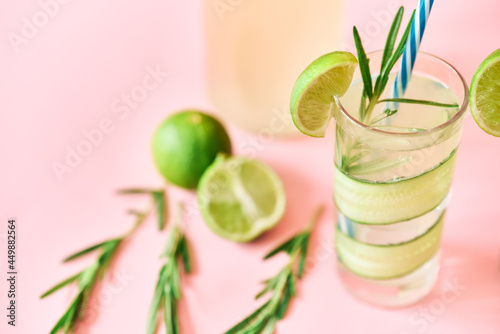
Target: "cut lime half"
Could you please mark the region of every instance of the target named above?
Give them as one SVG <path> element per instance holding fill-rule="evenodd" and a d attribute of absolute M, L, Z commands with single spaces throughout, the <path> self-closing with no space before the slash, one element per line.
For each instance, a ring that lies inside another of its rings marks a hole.
<path fill-rule="evenodd" d="M 340 97 L 344 95 L 351 83 L 354 72 L 357 66 L 358 62 L 354 55 L 348 52 L 337 51 L 323 55 L 312 62 L 299 76 L 293 88 L 290 103 L 291 113 L 294 123 L 299 130 L 305 134 L 314 137 L 324 137 L 326 129 L 333 115 L 333 108 L 337 108 L 334 102 L 334 96 Z"/>
<path fill-rule="evenodd" d="M 283 185 L 279 177 L 274 170 L 265 164 L 257 160 L 244 157 L 227 157 L 221 154 L 203 175 L 198 188 L 198 201 L 201 213 L 208 226 L 217 234 L 226 239 L 238 242 L 246 242 L 251 240 L 275 226 L 281 219 L 285 211 L 286 199 Z"/>
<path fill-rule="evenodd" d="M 500 49 L 499 49 L 486 58 L 480 65 L 476 71 L 471 82 L 470 101 L 471 112 L 477 124 L 487 133 L 494 136 L 500 137 Z"/>

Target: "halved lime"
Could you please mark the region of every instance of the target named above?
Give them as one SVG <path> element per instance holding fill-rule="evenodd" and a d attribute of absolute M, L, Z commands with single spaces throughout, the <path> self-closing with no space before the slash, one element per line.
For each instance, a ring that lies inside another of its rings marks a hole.
<path fill-rule="evenodd" d="M 349 87 L 351 83 L 354 72 L 358 62 L 354 55 L 348 52 L 337 51 L 323 55 L 312 62 L 299 76 L 294 86 L 292 91 L 290 107 L 292 116 L 294 123 L 299 130 L 305 134 L 314 137 L 324 137 L 326 129 L 333 115 L 333 110 L 336 106 L 334 102 L 334 96 L 343 96 Z"/>
<path fill-rule="evenodd" d="M 485 59 L 480 65 L 476 71 L 471 82 L 470 99 L 470 104 L 471 112 L 477 124 L 488 134 L 499 137 L 500 135 L 500 48 Z"/>
<path fill-rule="evenodd" d="M 224 238 L 238 242 L 246 242 L 255 238 L 265 231 L 275 226 L 280 220 L 285 212 L 286 200 L 284 187 L 279 177 L 271 167 L 257 160 L 244 157 L 228 157 L 220 154 L 215 161 L 202 176 L 197 193 L 200 210 L 207 225 L 217 234 Z"/>

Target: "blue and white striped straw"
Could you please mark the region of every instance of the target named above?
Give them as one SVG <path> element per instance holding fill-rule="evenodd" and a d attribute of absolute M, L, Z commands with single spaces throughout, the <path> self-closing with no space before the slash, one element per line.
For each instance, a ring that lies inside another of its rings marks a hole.
<path fill-rule="evenodd" d="M 395 81 L 393 95 L 395 98 L 403 96 L 406 90 L 409 81 L 411 77 L 413 68 L 427 22 L 434 0 L 419 0 L 418 6 L 413 20 L 411 30 L 409 35 L 403 52 L 401 65 Z"/>

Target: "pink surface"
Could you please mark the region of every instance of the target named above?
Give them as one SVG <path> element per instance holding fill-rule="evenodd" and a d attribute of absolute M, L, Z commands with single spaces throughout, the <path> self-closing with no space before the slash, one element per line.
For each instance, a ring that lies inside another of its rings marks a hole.
<path fill-rule="evenodd" d="M 150 138 L 155 127 L 167 114 L 184 107 L 211 108 L 204 89 L 201 1 L 171 1 L 165 0 L 115 1 L 104 0 L 68 1 L 15 53 L 6 34 L 20 31 L 24 18 L 40 12 L 39 0 L 0 3 L 0 74 L 1 131 L 0 196 L 2 278 L 6 271 L 5 238 L 7 217 L 15 217 L 19 223 L 19 292 L 18 327 L 6 326 L 6 279 L 0 279 L 0 333 L 47 333 L 67 307 L 75 292 L 72 288 L 63 290 L 42 301 L 37 298 L 48 287 L 81 269 L 91 258 L 68 264 L 61 264 L 62 257 L 91 244 L 124 232 L 133 222 L 124 212 L 131 207 L 142 208 L 145 201 L 115 196 L 115 189 L 133 186 L 160 186 L 162 182 L 153 165 L 149 149 Z M 454 195 L 444 230 L 442 272 L 437 286 L 429 296 L 415 306 L 397 310 L 384 310 L 364 304 L 351 297 L 342 287 L 334 271 L 332 182 L 333 137 L 322 140 L 301 137 L 290 140 L 275 139 L 264 143 L 257 137 L 228 125 L 237 153 L 242 143 L 248 143 L 256 156 L 273 166 L 284 180 L 289 203 L 286 215 L 278 227 L 255 242 L 241 246 L 221 239 L 207 228 L 195 209 L 187 231 L 193 246 L 195 272 L 186 279 L 180 308 L 182 333 L 221 333 L 260 304 L 252 298 L 260 287 L 258 282 L 275 273 L 285 261 L 284 257 L 262 262 L 261 257 L 274 246 L 300 229 L 318 203 L 327 203 L 328 207 L 315 232 L 311 247 L 311 266 L 285 319 L 279 322 L 277 333 L 371 333 L 375 334 L 452 333 L 500 333 L 500 277 L 498 266 L 500 235 L 498 196 L 499 139 L 483 134 L 468 114 L 453 186 Z M 148 308 L 161 262 L 157 257 L 164 246 L 166 233 L 157 234 L 155 222 L 150 219 L 124 247 L 112 270 L 123 275 L 114 281 L 107 280 L 102 284 L 106 295 L 96 296 L 92 304 L 99 309 L 98 316 L 82 326 L 81 333 L 144 333 Z M 421 48 L 448 60 L 460 70 L 469 82 L 476 67 L 491 52 L 500 47 L 499 1 L 436 0 Z M 363 31 L 378 21 L 373 13 L 386 9 L 392 3 L 415 7 L 417 1 L 352 1 L 346 7 L 346 42 L 352 44 L 350 29 L 354 23 Z M 59 181 L 52 168 L 53 161 L 64 161 L 68 147 L 74 149 L 85 136 L 82 132 L 97 128 L 102 121 L 110 130 L 89 154 Z M 169 74 L 125 117 L 112 111 L 112 102 L 141 83 L 147 71 L 158 67 Z M 382 48 L 385 34 L 378 34 L 365 44 L 368 51 Z M 171 199 L 182 198 L 195 207 L 194 194 L 172 189 Z M 459 285 L 456 299 L 446 292 L 447 281 Z"/>

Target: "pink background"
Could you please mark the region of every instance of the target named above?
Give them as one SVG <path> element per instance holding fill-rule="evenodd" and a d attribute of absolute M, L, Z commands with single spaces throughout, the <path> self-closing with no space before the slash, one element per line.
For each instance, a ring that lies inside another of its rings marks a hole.
<path fill-rule="evenodd" d="M 30 17 L 41 9 L 38 0 L 0 2 L 0 98 L 1 110 L 0 212 L 1 272 L 6 272 L 5 238 L 7 217 L 15 217 L 19 223 L 19 291 L 18 328 L 8 327 L 2 310 L 0 333 L 47 333 L 67 307 L 75 292 L 74 288 L 67 288 L 42 301 L 37 298 L 47 288 L 84 267 L 93 257 L 67 264 L 60 263 L 63 257 L 90 244 L 123 233 L 133 223 L 125 209 L 145 207 L 146 201 L 115 196 L 116 189 L 133 186 L 161 186 L 163 181 L 155 170 L 149 151 L 150 138 L 155 127 L 166 115 L 181 108 L 192 107 L 211 109 L 205 90 L 203 68 L 202 1 L 143 0 L 139 1 L 118 1 L 102 0 L 68 1 L 16 54 L 10 44 L 6 34 L 20 31 L 24 17 Z M 444 230 L 442 272 L 437 286 L 429 296 L 415 306 L 396 310 L 385 310 L 366 305 L 351 297 L 341 286 L 334 269 L 335 256 L 332 252 L 333 208 L 331 201 L 333 139 L 331 135 L 323 140 L 302 137 L 288 140 L 275 139 L 264 144 L 255 136 L 227 124 L 236 148 L 245 140 L 254 147 L 257 156 L 274 167 L 284 180 L 289 204 L 285 218 L 276 228 L 253 243 L 241 245 L 222 240 L 208 229 L 195 210 L 186 229 L 192 244 L 195 267 L 194 274 L 186 278 L 180 310 L 182 333 L 222 333 L 261 303 L 252 299 L 260 287 L 258 282 L 274 274 L 285 261 L 284 257 L 262 262 L 261 257 L 274 246 L 300 229 L 318 204 L 326 202 L 329 207 L 315 231 L 311 247 L 310 269 L 285 319 L 279 322 L 277 333 L 357 333 L 390 334 L 436 333 L 500 333 L 500 277 L 498 267 L 500 239 L 498 192 L 500 185 L 498 174 L 500 140 L 482 133 L 468 114 L 453 186 L 454 194 Z M 98 316 L 81 327 L 81 333 L 142 333 L 161 261 L 157 257 L 164 246 L 166 233 L 157 233 L 154 220 L 149 220 L 128 243 L 114 264 L 113 271 L 127 273 L 124 283 L 106 279 L 102 286 L 108 294 L 94 297 L 93 305 L 99 306 Z M 436 0 L 422 49 L 447 59 L 461 71 L 469 82 L 480 61 L 500 46 L 499 1 Z M 67 145 L 74 148 L 84 137 L 82 131 L 93 129 L 105 118 L 112 120 L 113 128 L 80 164 L 58 181 L 51 164 L 65 159 Z M 170 75 L 122 120 L 110 110 L 112 101 L 142 82 L 148 68 L 158 65 Z M 351 44 L 350 29 L 355 24 L 362 28 L 375 19 L 371 12 L 386 9 L 387 0 L 368 1 L 346 0 L 345 40 Z M 447 280 L 465 287 L 453 301 L 442 302 Z M 171 200 L 184 198 L 191 207 L 195 205 L 194 194 L 172 189 Z M 6 280 L 0 280 L 0 310 L 7 306 Z M 369 51 L 382 48 L 384 33 L 365 45 Z M 413 9 L 418 1 L 395 1 Z"/>

